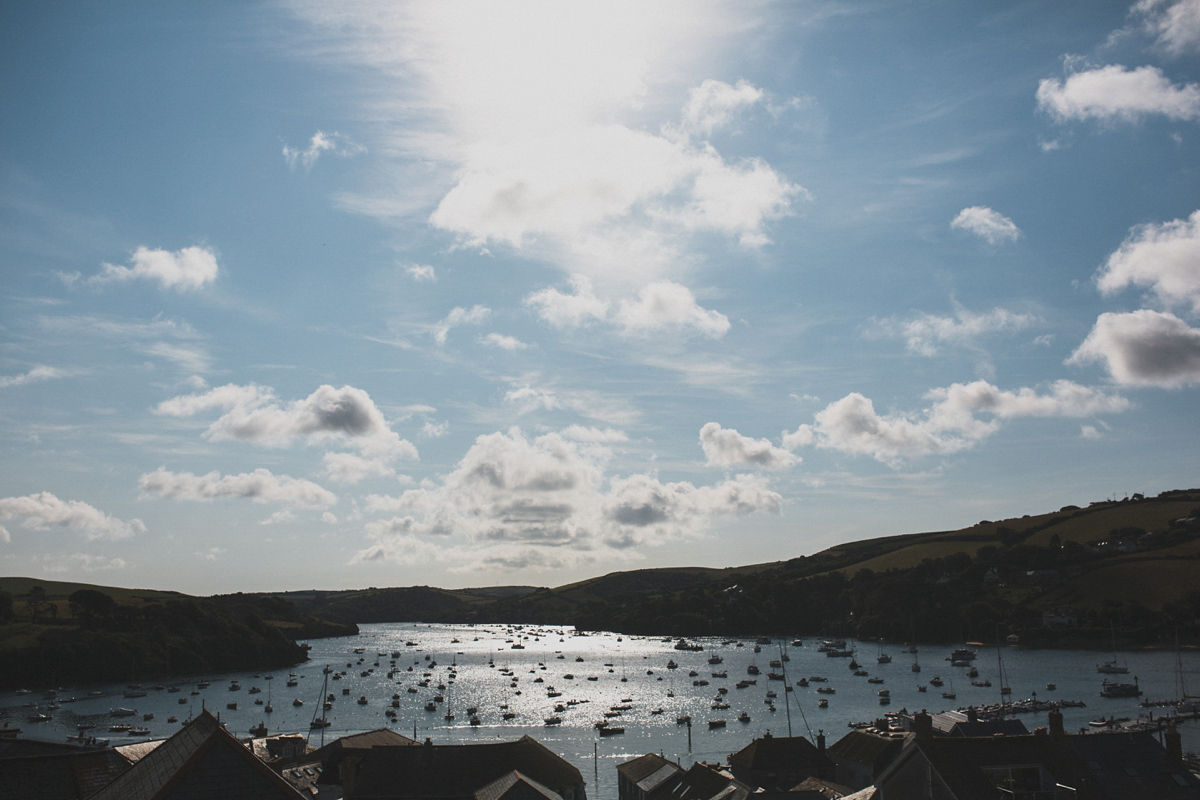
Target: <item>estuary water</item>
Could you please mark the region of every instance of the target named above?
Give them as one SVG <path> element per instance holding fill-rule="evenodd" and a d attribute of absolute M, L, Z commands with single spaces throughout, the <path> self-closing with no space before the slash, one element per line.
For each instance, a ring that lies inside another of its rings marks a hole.
<path fill-rule="evenodd" d="M 1084 702 L 1085 706 L 1063 708 L 1067 731 L 1080 730 L 1099 717 L 1130 718 L 1167 713 L 1168 709 L 1141 707 L 1140 701 L 1175 700 L 1187 692 L 1200 696 L 1200 653 L 1160 651 L 1118 654 L 1129 674 L 1106 677 L 1140 685 L 1142 698 L 1101 698 L 1097 665 L 1113 656 L 1095 652 L 975 646 L 977 678 L 947 661 L 951 646 L 918 644 L 916 653 L 905 652 L 903 645 L 847 641 L 865 675 L 852 674 L 849 657 L 830 657 L 818 650 L 819 640 L 696 639 L 699 650 L 675 650 L 675 640 L 600 633 L 577 635 L 569 628 L 503 625 L 364 624 L 358 636 L 312 640 L 309 662 L 273 672 L 190 676 L 162 686 L 144 685 L 145 696 L 127 698 L 124 684 L 61 688 L 56 699 L 9 692 L 0 697 L 0 723 L 22 728 L 24 737 L 61 741 L 84 725 L 95 725 L 86 732 L 115 744 L 169 736 L 204 705 L 240 737 L 262 722 L 272 733 L 303 732 L 314 746 L 349 733 L 384 727 L 437 743 L 488 742 L 530 735 L 580 768 L 593 800 L 616 798 L 616 764 L 653 751 L 687 766 L 696 760 L 721 761 L 762 734 L 812 736 L 823 730 L 830 745 L 858 722 L 870 722 L 890 711 L 936 711 L 1000 703 L 1001 668 L 1013 702 L 1029 699 Z M 1185 751 L 1200 751 L 1200 726 L 1191 721 L 1182 727 Z M 1047 724 L 1045 711 L 1015 715 L 1031 730 Z M 116 722 L 150 729 L 141 737 L 108 731 Z M 621 735 L 599 736 L 597 721 L 625 729 Z M 310 722 L 324 713 L 330 725 L 310 732 Z M 117 707 L 137 711 L 132 717 L 112 718 Z M 36 712 L 53 717 L 48 721 L 28 721 Z M 891 703 L 880 706 L 880 691 L 887 691 Z M 724 727 L 709 728 L 709 720 L 725 720 Z M 891 655 L 891 663 L 878 663 L 879 654 Z M 325 712 L 322 697 L 334 696 Z"/>

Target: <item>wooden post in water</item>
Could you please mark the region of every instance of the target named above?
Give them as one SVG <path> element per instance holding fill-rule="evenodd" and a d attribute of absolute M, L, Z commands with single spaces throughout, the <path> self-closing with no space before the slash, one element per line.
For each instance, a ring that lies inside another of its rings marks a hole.
<path fill-rule="evenodd" d="M 688 747 L 688 752 L 691 753 L 692 749 L 692 723 L 690 717 L 687 721 Z"/>

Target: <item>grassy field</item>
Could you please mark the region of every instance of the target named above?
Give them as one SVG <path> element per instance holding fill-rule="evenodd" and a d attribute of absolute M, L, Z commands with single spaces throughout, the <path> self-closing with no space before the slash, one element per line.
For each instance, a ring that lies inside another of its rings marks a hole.
<path fill-rule="evenodd" d="M 861 569 L 869 569 L 879 573 L 891 569 L 907 569 L 918 565 L 926 559 L 944 558 L 956 553 L 965 553 L 973 557 L 981 547 L 989 545 L 995 546 L 999 543 L 995 541 L 968 541 L 944 539 L 924 542 L 899 549 L 855 564 L 841 570 L 851 577 Z"/>
<path fill-rule="evenodd" d="M 41 586 L 45 591 L 48 600 L 67 598 L 76 591 L 86 589 L 101 591 L 119 600 L 125 598 L 149 598 L 158 599 L 177 598 L 186 596 L 178 592 L 144 589 L 133 589 L 20 577 L 0 577 L 0 590 L 7 591 L 16 597 L 26 596 L 33 586 Z"/>
<path fill-rule="evenodd" d="M 1148 531 L 1158 531 L 1167 529 L 1171 521 L 1188 515 L 1198 504 L 1197 500 L 1188 499 L 1157 502 L 1130 503 L 1117 505 L 1054 524 L 1030 537 L 1026 543 L 1045 546 L 1056 533 L 1062 542 L 1072 541 L 1086 543 L 1104 539 L 1111 530 L 1126 527 L 1138 527 Z"/>
<path fill-rule="evenodd" d="M 1040 605 L 1047 606 L 1061 604 L 1079 608 L 1102 609 L 1106 602 L 1123 602 L 1136 603 L 1154 610 L 1161 610 L 1164 605 L 1177 600 L 1189 591 L 1197 588 L 1197 562 L 1192 559 L 1171 559 L 1130 557 L 1098 568 L 1078 577 L 1066 586 L 1048 593 Z"/>

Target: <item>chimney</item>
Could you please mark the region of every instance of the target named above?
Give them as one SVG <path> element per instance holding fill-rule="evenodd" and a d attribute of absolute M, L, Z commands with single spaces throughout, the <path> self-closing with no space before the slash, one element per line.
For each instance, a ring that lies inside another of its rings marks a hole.
<path fill-rule="evenodd" d="M 828 768 L 827 770 L 828 758 L 826 755 L 826 740 L 823 729 L 819 729 L 816 742 L 818 754 L 817 761 L 817 777 L 823 779 L 828 777 Z"/>
<path fill-rule="evenodd" d="M 921 740 L 928 740 L 932 738 L 933 732 L 932 718 L 924 709 L 913 717 L 913 730 L 916 734 L 917 738 Z"/>
<path fill-rule="evenodd" d="M 1173 721 L 1168 724 L 1165 735 L 1165 743 L 1168 756 L 1171 761 L 1177 764 L 1182 764 L 1183 760 L 1182 739 L 1181 735 L 1177 728 L 1176 723 Z"/>
<path fill-rule="evenodd" d="M 969 706 L 966 713 L 968 722 L 973 723 L 978 722 L 978 717 L 977 712 L 974 706 Z"/>
<path fill-rule="evenodd" d="M 426 737 L 423 747 L 423 761 L 425 766 L 428 767 L 432 766 L 433 756 L 433 746 L 431 738 Z"/>
<path fill-rule="evenodd" d="M 1066 735 L 1063 720 L 1063 716 L 1060 710 L 1054 708 L 1049 712 L 1048 719 L 1048 723 L 1050 735 L 1056 738 L 1065 738 Z"/>

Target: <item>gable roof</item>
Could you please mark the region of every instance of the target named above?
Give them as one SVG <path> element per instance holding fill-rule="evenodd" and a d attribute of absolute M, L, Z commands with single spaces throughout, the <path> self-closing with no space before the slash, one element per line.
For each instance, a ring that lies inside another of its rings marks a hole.
<path fill-rule="evenodd" d="M 377 746 L 364 754 L 350 798 L 397 798 L 431 795 L 453 797 L 470 797 L 475 791 L 515 770 L 561 794 L 568 787 L 584 787 L 584 782 L 578 769 L 531 737 L 525 736 L 516 741 L 458 745 L 434 745 L 428 742 L 420 746 Z"/>
<path fill-rule="evenodd" d="M 1200 798 L 1200 781 L 1185 765 L 1171 760 L 1166 751 L 1149 732 L 1122 732 L 1069 736 L 1062 742 L 1079 760 L 1078 768 L 1087 775 L 1079 775 L 1079 781 L 1102 785 L 1107 797 L 1127 799 L 1154 797 L 1158 800 L 1173 800 L 1185 798 Z"/>
<path fill-rule="evenodd" d="M 561 795 L 518 771 L 514 770 L 475 792 L 473 800 L 562 800 Z"/>
<path fill-rule="evenodd" d="M 870 766 L 876 776 L 887 766 L 893 761 L 913 735 L 878 734 L 862 730 L 852 730 L 827 749 L 827 754 L 836 761 L 840 759 Z"/>
<path fill-rule="evenodd" d="M 817 765 L 820 760 L 820 754 L 815 745 L 803 737 L 776 737 L 768 735 L 754 740 L 741 750 L 729 757 L 729 764 L 733 767 L 749 770 L 796 770 Z"/>
<path fill-rule="evenodd" d="M 302 797 L 281 778 L 268 768 L 231 734 L 224 730 L 216 718 L 205 709 L 197 717 L 102 789 L 91 796 L 91 800 L 238 800 L 293 800 Z"/>
<path fill-rule="evenodd" d="M 711 766 L 700 762 L 695 762 L 662 797 L 674 800 L 745 800 L 751 793 L 751 789 L 741 782 Z"/>

